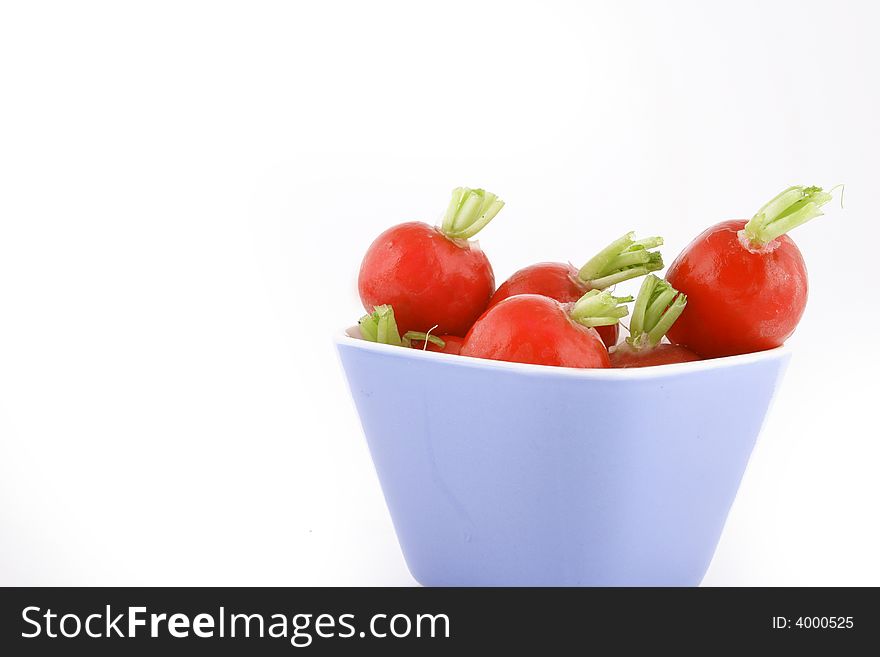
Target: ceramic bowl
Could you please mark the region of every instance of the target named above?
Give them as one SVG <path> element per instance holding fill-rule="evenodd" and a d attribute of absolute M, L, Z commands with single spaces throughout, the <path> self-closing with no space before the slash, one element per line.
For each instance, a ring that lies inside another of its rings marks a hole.
<path fill-rule="evenodd" d="M 413 576 L 425 586 L 696 586 L 706 572 L 772 398 L 790 357 L 787 348 L 705 361 L 639 369 L 569 369 L 477 359 L 376 344 L 359 339 L 356 327 L 338 336 L 337 347 L 405 559 Z"/>

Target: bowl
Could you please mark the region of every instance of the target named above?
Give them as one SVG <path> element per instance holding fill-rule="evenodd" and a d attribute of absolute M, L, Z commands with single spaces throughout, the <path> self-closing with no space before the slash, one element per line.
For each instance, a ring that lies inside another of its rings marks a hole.
<path fill-rule="evenodd" d="M 362 340 L 356 327 L 337 336 L 336 343 L 403 554 L 414 578 L 426 586 L 698 586 L 708 567 L 769 406 L 791 355 L 785 347 L 746 355 L 640 369 L 571 369 L 478 359 L 377 344 Z"/>

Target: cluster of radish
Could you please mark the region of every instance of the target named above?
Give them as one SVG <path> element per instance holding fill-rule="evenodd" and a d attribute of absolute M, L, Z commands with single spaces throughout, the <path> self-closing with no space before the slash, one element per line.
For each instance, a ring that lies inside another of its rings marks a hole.
<path fill-rule="evenodd" d="M 820 187 L 789 187 L 763 206 L 750 220 L 724 221 L 708 228 L 686 247 L 669 268 L 665 280 L 652 274 L 665 266 L 657 249 L 664 241 L 659 237 L 638 239 L 630 232 L 602 249 L 579 270 L 567 263 L 543 262 L 519 270 L 497 288 L 490 262 L 473 237 L 497 215 L 505 203 L 482 189 L 456 188 L 440 227 L 418 222 L 403 223 L 386 230 L 370 245 L 360 268 L 358 288 L 367 313 L 359 322 L 362 338 L 375 342 L 488 359 L 577 368 L 638 367 L 670 364 L 761 351 L 779 346 L 795 331 L 807 301 L 807 273 L 801 253 L 786 232 L 822 214 L 819 208 L 833 197 Z M 644 276 L 637 298 L 612 295 L 617 283 Z M 628 337 L 619 342 L 619 322 L 629 314 Z"/>

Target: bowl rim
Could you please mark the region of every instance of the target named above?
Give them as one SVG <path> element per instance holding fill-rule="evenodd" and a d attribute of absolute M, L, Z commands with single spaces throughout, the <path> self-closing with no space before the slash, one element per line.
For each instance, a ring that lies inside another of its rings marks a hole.
<path fill-rule="evenodd" d="M 334 343 L 339 347 L 348 347 L 385 354 L 399 358 L 434 361 L 451 366 L 518 372 L 522 374 L 536 376 L 555 376 L 599 380 L 626 380 L 659 378 L 675 375 L 749 365 L 757 362 L 781 359 L 790 355 L 792 349 L 785 344 L 769 350 L 682 363 L 636 368 L 573 368 L 503 361 L 442 353 L 383 344 L 368 341 L 358 336 L 359 327 L 353 326 L 334 335 Z"/>

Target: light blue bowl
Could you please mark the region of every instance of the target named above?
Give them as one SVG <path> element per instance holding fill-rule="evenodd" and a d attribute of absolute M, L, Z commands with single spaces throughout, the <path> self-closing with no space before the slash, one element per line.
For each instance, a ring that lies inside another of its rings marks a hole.
<path fill-rule="evenodd" d="M 571 585 L 575 586 L 698 585 L 706 572 L 768 408 L 790 356 L 786 349 L 670 366 L 620 370 L 577 370 L 458 357 L 365 342 L 353 328 L 336 343 L 407 565 L 420 584 L 435 586 Z"/>

